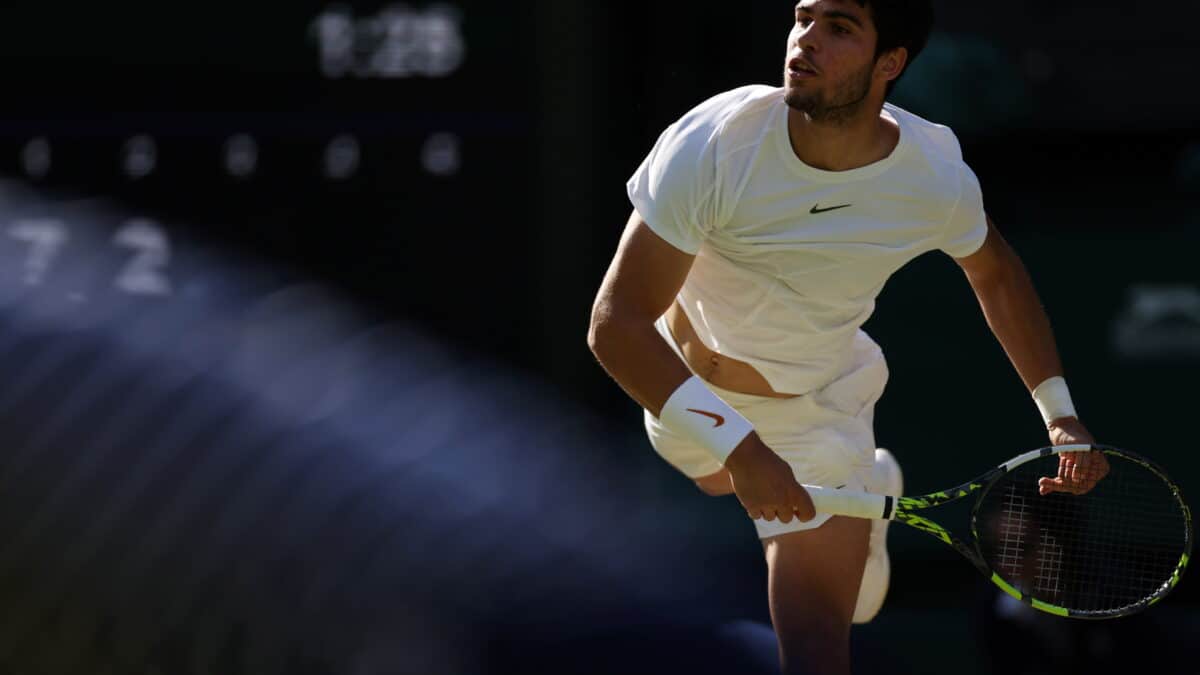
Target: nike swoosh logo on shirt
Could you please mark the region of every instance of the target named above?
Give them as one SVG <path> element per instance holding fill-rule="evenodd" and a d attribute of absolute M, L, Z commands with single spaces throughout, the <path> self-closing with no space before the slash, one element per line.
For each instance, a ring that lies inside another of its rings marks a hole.
<path fill-rule="evenodd" d="M 838 210 L 848 208 L 852 206 L 851 204 L 843 205 L 827 208 L 821 209 L 819 204 L 814 206 L 810 212 L 810 214 L 820 214 Z"/>
<path fill-rule="evenodd" d="M 725 421 L 724 417 L 714 413 L 693 409 L 686 409 L 690 412 L 712 418 L 716 421 L 714 428 L 718 428 L 724 425 Z"/>

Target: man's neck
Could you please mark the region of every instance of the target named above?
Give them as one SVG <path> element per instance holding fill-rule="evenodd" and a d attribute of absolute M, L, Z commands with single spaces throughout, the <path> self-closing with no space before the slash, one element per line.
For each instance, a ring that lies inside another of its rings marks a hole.
<path fill-rule="evenodd" d="M 885 159 L 895 150 L 900 138 L 899 128 L 892 122 L 882 117 L 877 109 L 872 107 L 873 114 L 865 113 L 852 119 L 830 124 L 814 121 L 805 114 L 792 108 L 788 108 L 788 128 L 791 145 L 796 156 L 808 166 L 827 171 L 847 171 L 863 167 Z"/>

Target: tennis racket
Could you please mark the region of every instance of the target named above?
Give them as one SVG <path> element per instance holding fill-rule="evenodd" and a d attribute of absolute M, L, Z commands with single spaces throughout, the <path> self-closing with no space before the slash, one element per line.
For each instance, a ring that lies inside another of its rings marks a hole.
<path fill-rule="evenodd" d="M 819 513 L 898 521 L 934 536 L 967 557 L 980 572 L 1008 594 L 1038 610 L 1063 617 L 1102 619 L 1128 616 L 1156 604 L 1178 585 L 1193 548 L 1191 514 L 1179 488 L 1158 465 L 1133 453 L 1101 445 L 1071 445 L 1036 450 L 1017 457 L 953 489 L 914 497 L 893 497 L 804 485 Z M 1039 494 L 1038 479 L 1058 476 L 1061 453 L 1102 452 L 1110 470 L 1086 494 Z M 968 497 L 975 499 L 970 515 L 970 536 L 967 542 L 922 515 L 925 510 Z"/>

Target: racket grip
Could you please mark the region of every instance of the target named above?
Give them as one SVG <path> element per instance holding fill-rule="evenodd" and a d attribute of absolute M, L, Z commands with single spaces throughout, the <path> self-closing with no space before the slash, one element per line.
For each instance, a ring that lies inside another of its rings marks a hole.
<path fill-rule="evenodd" d="M 868 519 L 893 519 L 895 514 L 893 497 L 862 492 L 816 486 L 802 485 L 812 498 L 816 513 L 837 515 Z"/>

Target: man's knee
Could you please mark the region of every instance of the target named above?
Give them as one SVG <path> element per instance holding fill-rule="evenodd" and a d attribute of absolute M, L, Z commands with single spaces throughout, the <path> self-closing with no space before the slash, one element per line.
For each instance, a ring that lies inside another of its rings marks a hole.
<path fill-rule="evenodd" d="M 696 484 L 706 495 L 717 497 L 729 495 L 734 493 L 732 481 L 731 477 L 727 469 L 722 469 L 720 472 L 694 480 Z"/>

